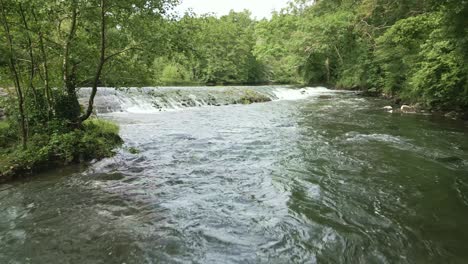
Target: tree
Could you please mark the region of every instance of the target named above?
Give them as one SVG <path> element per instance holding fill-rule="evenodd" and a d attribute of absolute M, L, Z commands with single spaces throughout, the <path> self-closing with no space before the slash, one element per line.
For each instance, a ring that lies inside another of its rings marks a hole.
<path fill-rule="evenodd" d="M 117 0 L 113 1 L 105 0 L 96 1 L 82 0 L 58 1 L 34 0 L 1 0 L 0 5 L 0 21 L 2 25 L 2 42 L 0 49 L 6 52 L 8 59 L 8 69 L 11 77 L 6 78 L 15 86 L 18 118 L 23 146 L 26 147 L 28 136 L 47 128 L 50 120 L 62 120 L 72 128 L 80 127 L 92 114 L 98 86 L 103 83 L 106 65 L 121 56 L 132 56 L 139 48 L 148 46 L 143 40 L 150 32 L 147 27 L 143 34 L 136 25 L 151 24 L 164 19 L 163 14 L 177 2 L 176 0 L 143 0 L 131 1 Z M 92 89 L 86 109 L 82 111 L 77 94 L 78 89 L 89 84 Z"/>

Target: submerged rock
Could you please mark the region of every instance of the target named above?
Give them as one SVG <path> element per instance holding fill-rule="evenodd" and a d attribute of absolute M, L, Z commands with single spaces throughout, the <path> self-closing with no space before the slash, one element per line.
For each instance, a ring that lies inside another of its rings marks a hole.
<path fill-rule="evenodd" d="M 442 157 L 436 158 L 437 161 L 445 163 L 457 163 L 464 162 L 462 161 L 464 160 L 459 157 L 454 156 L 450 156 L 448 157 Z"/>

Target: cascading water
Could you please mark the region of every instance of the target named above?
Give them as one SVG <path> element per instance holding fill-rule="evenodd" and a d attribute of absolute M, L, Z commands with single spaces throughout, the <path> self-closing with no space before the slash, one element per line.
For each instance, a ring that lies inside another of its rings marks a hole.
<path fill-rule="evenodd" d="M 271 86 L 259 86 L 255 87 L 166 87 L 158 88 L 154 87 L 136 88 L 99 88 L 95 102 L 95 107 L 98 114 L 117 112 L 142 113 L 151 113 L 163 111 L 169 111 L 193 107 L 216 106 L 238 104 L 249 102 L 250 98 L 258 98 L 262 101 L 289 100 L 297 100 L 334 93 L 337 92 L 322 87 L 297 89 Z M 79 93 L 81 102 L 85 104 L 90 92 L 90 88 L 82 88 Z"/>

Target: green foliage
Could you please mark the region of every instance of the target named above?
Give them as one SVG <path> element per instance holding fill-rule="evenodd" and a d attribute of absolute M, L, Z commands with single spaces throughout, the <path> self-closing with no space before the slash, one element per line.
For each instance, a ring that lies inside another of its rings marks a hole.
<path fill-rule="evenodd" d="M 13 129 L 10 128 L 10 124 L 6 121 L 0 121 L 0 147 L 1 149 L 5 149 L 12 145 L 13 143 L 17 141 L 17 137 L 14 135 L 16 134 Z"/>
<path fill-rule="evenodd" d="M 138 149 L 134 147 L 131 147 L 127 149 L 129 153 L 133 154 L 135 155 L 140 153 L 141 151 Z"/>
<path fill-rule="evenodd" d="M 254 54 L 259 62 L 264 65 L 266 77 L 269 81 L 276 83 L 300 83 L 301 79 L 298 73 L 298 65 L 302 58 L 298 53 L 296 47 L 292 41 L 295 34 L 297 34 L 300 21 L 293 14 L 281 14 L 275 13 L 271 20 L 263 20 L 257 23 L 255 30 L 256 44 L 254 48 Z"/>
<path fill-rule="evenodd" d="M 411 77 L 410 82 L 416 96 L 422 100 L 427 106 L 434 108 L 434 107 L 452 110 L 462 110 L 468 108 L 468 89 L 467 74 L 463 67 L 463 54 L 460 54 L 452 41 L 438 38 L 435 40 L 431 36 L 431 40 L 422 46 L 421 56 L 421 60 L 418 64 L 417 69 Z M 436 33 L 432 35 L 440 35 Z"/>
<path fill-rule="evenodd" d="M 160 78 L 159 79 L 161 84 L 181 84 L 190 82 L 190 76 L 188 70 L 185 69 L 182 65 L 178 64 L 169 64 L 165 66 L 160 74 Z"/>
<path fill-rule="evenodd" d="M 118 135 L 119 133 L 119 128 L 115 123 L 100 119 L 94 118 L 88 120 L 83 123 L 84 128 L 89 131 L 93 131 L 98 134 L 103 136 L 110 135 Z"/>
<path fill-rule="evenodd" d="M 0 164 L 0 176 L 10 175 L 14 175 L 18 173 L 29 173 L 38 171 L 59 165 L 64 165 L 77 162 L 81 162 L 109 157 L 114 154 L 113 150 L 122 144 L 122 141 L 118 134 L 118 126 L 108 121 L 93 119 L 85 122 L 82 128 L 71 130 L 65 133 L 61 132 L 49 134 L 42 134 L 36 133 L 29 140 L 27 149 L 23 149 L 15 146 L 11 146 L 0 153 L 2 160 Z M 0 138 L 8 135 L 8 126 L 4 126 L 0 131 Z"/>
<path fill-rule="evenodd" d="M 360 89 L 384 94 L 402 99 L 408 103 L 420 103 L 430 108 L 468 111 L 468 19 L 468 5 L 467 1 L 446 0 L 442 1 L 424 0 L 395 1 L 391 0 L 326 0 L 318 1 L 296 0 L 291 3 L 290 7 L 274 15 L 272 19 L 259 22 L 256 27 L 257 43 L 255 47 L 255 54 L 261 62 L 269 66 L 269 78 L 276 80 L 298 81 L 308 84 L 322 84 L 347 89 Z"/>
<path fill-rule="evenodd" d="M 6 172 L 17 172 L 40 169 L 45 166 L 106 157 L 112 154 L 112 148 L 119 144 L 118 128 L 110 124 L 95 120 L 84 122 L 92 115 L 94 97 L 98 85 L 113 84 L 142 84 L 152 80 L 152 62 L 170 49 L 169 41 L 162 41 L 169 33 L 164 25 L 168 24 L 166 11 L 176 4 L 178 0 L 138 0 L 134 1 L 114 0 L 91 1 L 87 0 L 54 1 L 38 0 L 25 1 L 20 0 L 0 0 L 0 84 L 5 87 L 9 87 L 7 96 L 4 95 L 4 90 L 0 91 L 0 108 L 5 110 L 8 124 L 0 127 L 1 166 L 0 175 Z M 82 109 L 77 94 L 78 88 L 90 85 L 93 89 L 86 109 Z"/>
<path fill-rule="evenodd" d="M 268 81 L 265 77 L 266 67 L 254 55 L 253 51 L 256 44 L 254 33 L 256 22 L 251 19 L 249 11 L 237 12 L 232 11 L 228 15 L 217 18 L 213 16 L 198 16 L 187 14 L 178 21 L 170 23 L 172 33 L 171 40 L 172 50 L 166 55 L 155 59 L 152 68 L 155 76 L 154 83 L 167 84 L 201 83 L 210 84 L 227 84 L 231 83 L 242 84 L 250 84 Z"/>
<path fill-rule="evenodd" d="M 440 14 L 436 13 L 432 14 L 425 14 L 418 16 L 400 20 L 376 40 L 377 44 L 376 59 L 382 69 L 381 80 L 382 88 L 384 92 L 393 94 L 398 93 L 409 94 L 407 89 L 411 89 L 409 79 L 417 64 L 420 60 L 420 54 L 422 45 L 431 33 L 440 23 Z"/>

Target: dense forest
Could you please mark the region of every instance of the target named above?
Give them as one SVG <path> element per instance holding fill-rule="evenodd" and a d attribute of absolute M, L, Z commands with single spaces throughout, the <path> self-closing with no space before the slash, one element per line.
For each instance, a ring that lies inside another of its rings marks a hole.
<path fill-rule="evenodd" d="M 311 85 L 317 84 L 346 89 L 357 89 L 400 98 L 409 103 L 421 103 L 424 107 L 457 110 L 467 110 L 468 103 L 468 5 L 466 1 L 448 0 L 444 1 L 422 0 L 401 1 L 379 0 L 324 0 L 320 1 L 295 1 L 282 11 L 274 13 L 271 20 L 253 21 L 248 12 L 231 13 L 218 19 L 211 16 L 195 16 L 187 14 L 180 20 L 169 22 L 176 49 L 157 59 L 147 68 L 152 70 L 152 82 L 163 83 L 287 83 Z"/>
<path fill-rule="evenodd" d="M 383 0 L 294 0 L 286 8 L 273 14 L 271 19 L 255 20 L 248 11 L 231 13 L 220 18 L 213 15 L 176 14 L 172 11 L 177 2 L 172 0 L 96 1 L 79 0 L 63 1 L 29 0 L 0 0 L 0 84 L 10 96 L 2 96 L 0 104 L 9 118 L 0 125 L 0 144 L 6 156 L 15 157 L 13 161 L 5 162 L 4 167 L 28 161 L 34 163 L 52 158 L 67 162 L 110 155 L 110 147 L 118 143 L 117 128 L 102 121 L 91 120 L 97 87 L 149 86 L 182 84 L 282 84 L 323 85 L 336 88 L 361 90 L 378 95 L 383 95 L 429 109 L 468 111 L 468 2 L 457 0 L 411 0 L 405 1 Z M 87 105 L 81 107 L 76 92 L 81 87 L 93 87 Z"/>

